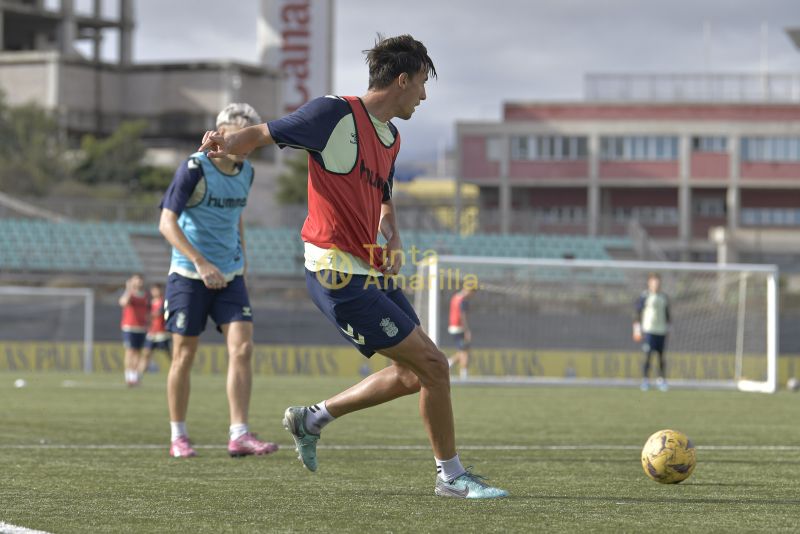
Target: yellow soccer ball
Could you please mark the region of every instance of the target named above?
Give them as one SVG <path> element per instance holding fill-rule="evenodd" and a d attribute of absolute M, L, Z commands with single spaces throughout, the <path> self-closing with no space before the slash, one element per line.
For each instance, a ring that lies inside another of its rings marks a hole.
<path fill-rule="evenodd" d="M 696 465 L 696 454 L 694 444 L 685 434 L 675 430 L 665 429 L 657 432 L 650 436 L 642 449 L 641 461 L 645 474 L 654 481 L 665 484 L 672 484 L 681 482 L 691 475 Z"/>

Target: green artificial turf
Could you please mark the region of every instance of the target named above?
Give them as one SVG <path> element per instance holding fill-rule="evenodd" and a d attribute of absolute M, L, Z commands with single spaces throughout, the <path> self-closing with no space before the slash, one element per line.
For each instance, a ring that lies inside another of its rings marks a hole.
<path fill-rule="evenodd" d="M 0 374 L 0 522 L 58 533 L 75 532 L 555 532 L 677 530 L 690 532 L 797 531 L 800 512 L 800 427 L 797 417 L 798 396 L 784 392 L 773 395 L 715 391 L 642 392 L 632 389 L 453 387 L 457 431 L 462 461 L 510 492 L 511 498 L 493 501 L 461 501 L 434 497 L 434 464 L 418 414 L 416 397 L 403 399 L 337 420 L 325 429 L 319 451 L 320 471 L 311 474 L 302 468 L 280 423 L 285 406 L 318 402 L 354 382 L 340 379 L 255 377 L 250 426 L 264 438 L 277 440 L 284 448 L 271 457 L 232 459 L 226 455 L 227 409 L 223 376 L 194 376 L 188 428 L 200 455 L 190 460 L 167 457 L 169 433 L 164 375 L 148 375 L 142 388 L 126 389 L 117 375 L 52 374 Z M 682 485 L 659 485 L 645 477 L 639 461 L 640 448 L 653 431 L 673 427 L 689 435 L 698 447 L 698 467 Z M 28 381 L 25 388 L 12 387 L 18 377 Z"/>

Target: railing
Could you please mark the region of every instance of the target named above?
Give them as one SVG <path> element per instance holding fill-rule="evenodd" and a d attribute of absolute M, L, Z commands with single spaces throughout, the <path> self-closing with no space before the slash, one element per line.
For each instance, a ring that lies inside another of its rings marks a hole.
<path fill-rule="evenodd" d="M 585 75 L 585 98 L 590 101 L 628 102 L 632 101 L 661 102 L 776 102 L 795 103 L 800 102 L 800 73 L 767 73 L 763 74 L 751 73 L 743 74 L 723 73 L 705 74 L 701 73 L 641 74 L 613 74 L 591 73 Z"/>
<path fill-rule="evenodd" d="M 641 260 L 648 261 L 670 261 L 663 249 L 650 238 L 647 232 L 637 219 L 632 219 L 628 224 L 628 234 L 633 243 L 633 247 L 637 255 Z"/>

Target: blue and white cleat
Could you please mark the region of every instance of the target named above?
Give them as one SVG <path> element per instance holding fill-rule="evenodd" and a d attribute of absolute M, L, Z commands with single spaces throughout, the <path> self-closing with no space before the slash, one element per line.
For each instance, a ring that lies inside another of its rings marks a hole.
<path fill-rule="evenodd" d="M 294 406 L 286 409 L 283 420 L 283 426 L 292 436 L 294 440 L 298 454 L 298 458 L 309 471 L 315 472 L 317 468 L 316 448 L 320 435 L 307 432 L 304 424 L 307 408 L 302 406 Z"/>
<path fill-rule="evenodd" d="M 503 498 L 508 496 L 508 492 L 499 488 L 492 487 L 484 482 L 485 477 L 467 471 L 450 482 L 446 482 L 436 476 L 435 494 L 439 496 L 455 498 L 476 499 Z"/>

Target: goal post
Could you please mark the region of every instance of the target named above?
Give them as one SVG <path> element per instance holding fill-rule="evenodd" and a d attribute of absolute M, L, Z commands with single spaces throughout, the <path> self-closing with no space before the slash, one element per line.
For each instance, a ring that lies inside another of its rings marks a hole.
<path fill-rule="evenodd" d="M 778 373 L 778 268 L 773 265 L 734 264 L 511 258 L 430 255 L 417 265 L 418 282 L 414 288 L 415 307 L 428 336 L 448 353 L 455 350 L 447 328 L 450 298 L 455 292 L 471 283 L 478 286 L 469 307 L 469 321 L 473 336 L 469 383 L 544 383 L 556 385 L 640 385 L 642 378 L 643 351 L 631 337 L 636 301 L 646 287 L 646 275 L 652 271 L 661 275 L 663 292 L 668 296 L 672 319 L 667 339 L 666 358 L 667 380 L 671 386 L 693 388 L 726 388 L 769 393 L 777 391 Z M 657 358 L 653 358 L 651 377 L 658 369 Z"/>
<path fill-rule="evenodd" d="M 82 340 L 82 367 L 84 372 L 89 373 L 93 372 L 94 340 L 94 290 L 90 288 L 59 288 L 16 286 L 0 286 L 0 339 L 23 341 L 49 340 L 63 342 L 75 339 Z"/>

